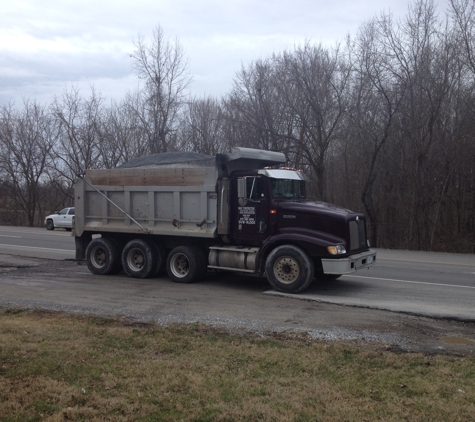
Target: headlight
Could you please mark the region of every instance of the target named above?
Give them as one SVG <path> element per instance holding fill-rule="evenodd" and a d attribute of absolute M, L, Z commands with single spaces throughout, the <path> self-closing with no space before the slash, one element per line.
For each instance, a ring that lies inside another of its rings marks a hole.
<path fill-rule="evenodd" d="M 336 245 L 338 246 L 331 246 L 327 247 L 328 252 L 333 255 L 344 254 L 346 253 L 346 251 L 345 247 L 341 245 Z"/>

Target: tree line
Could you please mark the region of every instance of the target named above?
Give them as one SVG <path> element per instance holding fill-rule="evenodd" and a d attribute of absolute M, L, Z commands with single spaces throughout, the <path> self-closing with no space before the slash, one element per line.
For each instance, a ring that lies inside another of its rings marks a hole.
<path fill-rule="evenodd" d="M 308 41 L 293 48 L 243 66 L 237 73 L 230 91 L 221 98 L 195 98 L 188 94 L 192 82 L 185 53 L 179 42 L 167 40 L 158 25 L 151 39 L 138 38 L 132 60 L 142 88 L 128 94 L 119 102 L 109 102 L 93 89 L 86 97 L 73 87 L 47 105 L 26 99 L 21 109 L 8 104 L 0 109 L 0 224 L 40 225 L 46 213 L 74 203 L 72 188 L 76 177 L 89 168 L 112 168 L 137 156 L 170 151 L 191 151 L 212 155 L 240 146 L 285 152 L 292 165 L 304 169 L 310 178 L 309 193 L 312 198 L 366 213 L 372 246 L 378 247 L 475 253 L 475 3 L 471 0 L 451 0 L 448 11 L 438 11 L 432 0 L 418 0 L 411 4 L 405 18 L 395 21 L 390 14 L 382 14 L 362 24 L 357 33 L 331 48 Z"/>

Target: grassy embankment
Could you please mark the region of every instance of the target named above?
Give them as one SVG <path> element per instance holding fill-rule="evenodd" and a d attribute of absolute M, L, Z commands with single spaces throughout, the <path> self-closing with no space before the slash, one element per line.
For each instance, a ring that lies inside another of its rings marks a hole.
<path fill-rule="evenodd" d="M 200 325 L 169 327 L 129 325 L 120 321 L 68 315 L 2 310 L 0 314 L 0 421 L 80 420 L 137 421 L 252 421 L 256 420 L 273 421 L 473 421 L 475 417 L 475 357 L 426 356 L 419 354 L 397 354 L 384 350 L 383 346 L 359 345 L 347 343 L 312 341 L 290 335 L 259 338 L 232 336 Z"/>

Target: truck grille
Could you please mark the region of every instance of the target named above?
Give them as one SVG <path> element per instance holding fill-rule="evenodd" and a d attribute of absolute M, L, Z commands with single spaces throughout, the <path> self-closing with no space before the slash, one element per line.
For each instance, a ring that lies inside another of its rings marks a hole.
<path fill-rule="evenodd" d="M 357 219 L 359 220 L 349 221 L 350 239 L 350 250 L 356 250 L 361 248 L 365 248 L 367 246 L 366 239 L 365 221 L 361 218 Z"/>

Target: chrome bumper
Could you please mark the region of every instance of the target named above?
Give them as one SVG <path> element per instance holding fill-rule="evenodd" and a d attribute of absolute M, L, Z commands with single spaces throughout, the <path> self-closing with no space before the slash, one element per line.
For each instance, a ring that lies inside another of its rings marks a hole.
<path fill-rule="evenodd" d="M 362 268 L 367 268 L 375 264 L 376 260 L 376 251 L 372 250 L 368 250 L 370 251 L 350 256 L 346 258 L 334 259 L 322 259 L 322 265 L 324 274 L 348 274 L 356 271 Z"/>

